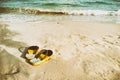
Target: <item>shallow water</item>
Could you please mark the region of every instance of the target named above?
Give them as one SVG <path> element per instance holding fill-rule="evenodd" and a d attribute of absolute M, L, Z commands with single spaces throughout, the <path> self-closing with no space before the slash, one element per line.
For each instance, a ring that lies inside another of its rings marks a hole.
<path fill-rule="evenodd" d="M 43 14 L 39 15 L 27 14 L 21 14 L 7 13 L 2 13 L 4 14 L 0 14 L 0 21 L 4 21 L 17 22 L 15 21 L 20 22 L 26 22 L 41 21 L 85 21 L 96 22 L 100 22 L 115 23 L 120 23 L 120 16 L 83 16 L 69 15 L 55 15 Z"/>
<path fill-rule="evenodd" d="M 4 11 L 8 11 L 11 12 L 10 8 L 11 9 L 14 9 L 18 11 L 18 12 L 29 13 L 35 14 L 38 13 L 36 14 L 44 13 L 48 13 L 55 14 L 55 13 L 59 14 L 63 13 L 61 14 L 77 15 L 105 15 L 120 16 L 120 0 L 4 0 L 0 1 L 0 10 L 1 12 L 2 8 L 6 8 L 5 9 Z"/>
<path fill-rule="evenodd" d="M 34 21 L 61 21 L 65 20 L 80 21 L 88 21 L 105 22 L 120 23 L 120 0 L 1 0 L 0 3 L 0 21 Z"/>

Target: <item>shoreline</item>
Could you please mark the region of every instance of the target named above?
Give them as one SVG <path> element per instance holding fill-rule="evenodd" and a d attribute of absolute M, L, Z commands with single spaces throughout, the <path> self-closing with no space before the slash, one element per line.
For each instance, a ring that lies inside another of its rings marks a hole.
<path fill-rule="evenodd" d="M 6 14 L 4 13 L 2 14 L 1 12 L 0 17 L 0 21 L 3 22 L 7 22 L 5 21 L 10 22 L 39 22 L 37 21 L 49 22 L 56 21 L 54 22 L 65 21 L 77 21 L 88 22 L 92 22 L 95 23 L 93 22 L 102 23 L 111 23 L 120 24 L 120 16 L 80 16 L 66 15 L 55 15 L 43 14 L 39 15 L 25 14 L 21 14 L 7 13 Z"/>

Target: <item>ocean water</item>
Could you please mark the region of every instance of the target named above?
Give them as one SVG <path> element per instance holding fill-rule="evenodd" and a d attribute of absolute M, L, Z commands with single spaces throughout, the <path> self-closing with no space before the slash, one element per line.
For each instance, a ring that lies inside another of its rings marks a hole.
<path fill-rule="evenodd" d="M 6 19 L 6 16 L 13 15 L 14 13 L 16 16 L 16 18 L 20 16 L 20 15 L 24 17 L 26 17 L 22 15 L 25 14 L 27 14 L 27 16 L 31 14 L 32 16 L 36 15 L 38 16 L 39 14 L 39 19 L 37 20 L 41 20 L 41 16 L 43 19 L 43 14 L 45 18 L 46 14 L 47 16 L 47 17 L 52 15 L 57 15 L 54 17 L 58 17 L 57 19 L 60 17 L 58 16 L 62 16 L 63 19 L 67 19 L 65 18 L 71 19 L 71 15 L 75 21 L 75 19 L 77 20 L 81 19 L 81 15 L 83 19 L 83 15 L 84 16 L 86 20 L 87 17 L 85 16 L 100 16 L 104 17 L 103 20 L 105 17 L 106 16 L 112 16 L 112 17 L 114 21 L 116 17 L 117 21 L 120 16 L 120 0 L 0 0 L 0 19 L 4 19 L 4 16 Z M 56 21 L 56 18 L 52 18 L 55 19 Z M 51 16 L 53 17 L 55 16 Z M 35 18 L 34 20 L 36 20 Z M 78 17 L 80 18 L 77 18 Z"/>
<path fill-rule="evenodd" d="M 85 9 L 100 10 L 106 10 L 115 11 L 120 9 L 120 0 L 0 0 L 0 7 L 13 7 L 22 8 L 20 7 L 27 8 L 37 8 L 42 9 L 57 10 L 66 10 L 64 9 L 69 10 L 78 10 Z"/>

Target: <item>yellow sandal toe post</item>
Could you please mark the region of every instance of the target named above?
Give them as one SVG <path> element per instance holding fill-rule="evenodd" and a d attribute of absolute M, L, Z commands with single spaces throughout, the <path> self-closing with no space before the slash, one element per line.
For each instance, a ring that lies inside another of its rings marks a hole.
<path fill-rule="evenodd" d="M 29 47 L 28 47 L 25 57 L 30 60 L 31 59 L 33 59 L 37 53 L 39 48 L 38 46 L 31 46 Z"/>
<path fill-rule="evenodd" d="M 40 51 L 36 56 L 37 57 L 33 59 L 29 62 L 34 66 L 37 66 L 41 64 L 42 63 L 46 62 L 47 60 L 51 59 L 51 58 L 53 54 L 52 50 L 46 50 L 44 49 Z"/>

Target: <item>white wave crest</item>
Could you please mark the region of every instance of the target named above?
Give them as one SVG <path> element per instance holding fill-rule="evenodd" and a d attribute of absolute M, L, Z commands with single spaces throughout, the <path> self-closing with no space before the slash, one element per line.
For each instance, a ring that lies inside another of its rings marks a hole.
<path fill-rule="evenodd" d="M 70 11 L 69 14 L 74 15 L 79 15 L 90 16 L 88 15 L 97 16 L 120 16 L 120 10 L 116 11 L 110 11 L 96 10 L 72 10 L 74 11 Z"/>

